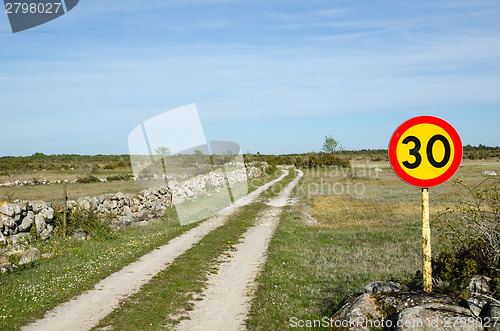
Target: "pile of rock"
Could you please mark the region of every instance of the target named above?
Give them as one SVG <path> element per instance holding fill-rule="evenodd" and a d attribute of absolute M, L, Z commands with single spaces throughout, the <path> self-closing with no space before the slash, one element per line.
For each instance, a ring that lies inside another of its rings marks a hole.
<path fill-rule="evenodd" d="M 211 173 L 188 178 L 180 176 L 173 180 L 169 181 L 169 187 L 157 187 L 145 189 L 138 194 L 125 194 L 120 192 L 112 194 L 106 194 L 95 197 L 84 196 L 76 200 L 67 201 L 69 210 L 77 208 L 84 210 L 94 210 L 102 214 L 111 214 L 116 216 L 111 223 L 117 226 L 126 226 L 136 222 L 144 225 L 144 219 L 163 212 L 174 203 L 181 203 L 187 199 L 192 199 L 206 191 L 206 185 L 219 186 L 243 182 L 250 178 L 258 177 L 263 173 L 255 167 L 246 168 L 242 168 L 228 173 Z M 33 226 L 38 236 L 44 240 L 49 238 L 53 230 L 54 212 L 53 205 L 42 201 L 22 201 L 11 204 L 5 202 L 0 205 L 0 243 L 6 243 L 7 239 L 12 243 L 17 243 L 20 239 L 28 237 Z"/>
<path fill-rule="evenodd" d="M 53 231 L 54 211 L 52 205 L 42 201 L 21 201 L 19 202 L 10 204 L 6 202 L 0 203 L 0 243 L 6 243 L 7 241 L 5 237 L 8 236 L 10 241 L 16 242 L 20 239 L 27 236 L 21 233 L 29 233 L 33 226 L 38 236 L 43 239 L 49 238 L 52 231 Z"/>
<path fill-rule="evenodd" d="M 497 176 L 497 173 L 494 171 L 482 171 L 481 175 L 486 176 Z"/>
<path fill-rule="evenodd" d="M 68 205 L 71 208 L 78 206 L 86 210 L 95 209 L 98 213 L 134 216 L 139 219 L 146 212 L 150 213 L 163 212 L 172 204 L 172 199 L 175 204 L 181 203 L 187 199 L 191 199 L 195 198 L 200 194 L 206 192 L 206 185 L 209 184 L 213 186 L 232 185 L 236 183 L 243 182 L 250 178 L 256 177 L 261 175 L 261 171 L 256 168 L 249 168 L 248 171 L 241 169 L 226 173 L 210 173 L 206 175 L 198 175 L 179 182 L 179 178 L 169 181 L 169 187 L 155 187 L 146 189 L 137 194 L 125 194 L 120 192 L 115 194 L 107 194 L 96 197 L 82 197 L 75 201 L 69 201 Z"/>
<path fill-rule="evenodd" d="M 18 186 L 20 187 L 25 186 L 46 185 L 59 184 L 63 182 L 75 183 L 77 181 L 75 180 L 70 181 L 68 180 L 50 180 L 46 178 L 38 180 L 39 179 L 20 181 L 22 180 L 16 180 L 12 182 L 8 182 L 0 183 L 0 187 L 11 187 Z"/>
<path fill-rule="evenodd" d="M 405 286 L 398 283 L 386 281 L 372 282 L 366 286 L 365 293 L 352 295 L 347 298 L 344 304 L 330 319 L 330 324 L 334 330 L 369 330 L 376 329 L 399 330 L 485 330 L 500 330 L 500 323 L 496 323 L 500 316 L 500 302 L 487 295 L 489 289 L 487 277 L 479 276 L 472 279 L 469 286 L 470 299 L 464 300 L 448 294 L 430 294 L 420 291 L 411 291 Z"/>

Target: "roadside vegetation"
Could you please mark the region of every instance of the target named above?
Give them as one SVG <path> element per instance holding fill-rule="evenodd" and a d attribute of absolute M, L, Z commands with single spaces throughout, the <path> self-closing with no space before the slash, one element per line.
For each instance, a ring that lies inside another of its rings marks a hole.
<path fill-rule="evenodd" d="M 165 216 L 152 222 L 146 227 L 127 228 L 115 233 L 110 233 L 104 241 L 101 236 L 96 236 L 89 240 L 54 238 L 46 242 L 37 242 L 31 245 L 38 248 L 48 258 L 42 258 L 26 265 L 22 265 L 16 270 L 10 273 L 0 274 L 0 300 L 2 304 L 0 310 L 0 330 L 16 330 L 23 325 L 41 318 L 46 311 L 82 292 L 90 289 L 99 281 L 157 247 L 166 243 L 171 239 L 181 234 L 193 226 L 180 226 L 176 218 L 175 211 L 170 210 Z M 10 259 L 16 259 L 14 254 Z"/>
<path fill-rule="evenodd" d="M 456 206 L 448 209 L 440 215 L 440 229 L 441 239 L 446 245 L 441 253 L 434 258 L 433 270 L 435 275 L 445 281 L 449 282 L 451 287 L 458 291 L 465 289 L 472 277 L 479 275 L 491 278 L 490 286 L 492 294 L 500 299 L 500 181 L 495 178 L 490 178 L 475 186 L 470 187 L 460 180 L 455 183 L 462 186 L 467 193 Z"/>

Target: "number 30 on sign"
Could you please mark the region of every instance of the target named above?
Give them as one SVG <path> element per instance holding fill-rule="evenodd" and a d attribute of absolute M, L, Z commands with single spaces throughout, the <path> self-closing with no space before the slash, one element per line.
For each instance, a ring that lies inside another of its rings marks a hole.
<path fill-rule="evenodd" d="M 453 176 L 460 165 L 462 157 L 462 144 L 459 136 L 455 129 L 447 122 L 439 118 L 431 116 L 420 116 L 411 119 L 403 123 L 394 133 L 389 144 L 389 159 L 392 167 L 397 175 L 404 181 L 414 186 L 427 188 L 441 184 Z"/>

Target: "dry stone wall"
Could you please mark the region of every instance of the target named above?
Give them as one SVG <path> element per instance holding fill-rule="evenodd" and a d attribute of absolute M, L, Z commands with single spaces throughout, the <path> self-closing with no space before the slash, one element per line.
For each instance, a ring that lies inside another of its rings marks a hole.
<path fill-rule="evenodd" d="M 246 181 L 248 177 L 253 178 L 262 175 L 261 169 L 253 167 L 247 167 L 224 174 L 220 173 L 212 173 L 195 176 L 179 182 L 175 180 L 169 181 L 169 188 L 163 187 L 157 187 L 146 189 L 137 194 L 128 194 L 122 193 L 106 194 L 95 197 L 82 197 L 76 200 L 68 201 L 68 209 L 80 208 L 84 210 L 94 210 L 102 214 L 111 214 L 115 215 L 112 222 L 114 226 L 126 226 L 136 222 L 142 222 L 155 214 L 164 212 L 172 203 L 181 203 L 187 199 L 192 199 L 205 192 L 207 185 L 218 186 Z M 0 244 L 9 242 L 14 244 L 29 236 L 30 231 L 34 231 L 43 240 L 48 239 L 54 228 L 54 205 L 43 201 L 16 201 L 12 203 L 0 203 Z"/>

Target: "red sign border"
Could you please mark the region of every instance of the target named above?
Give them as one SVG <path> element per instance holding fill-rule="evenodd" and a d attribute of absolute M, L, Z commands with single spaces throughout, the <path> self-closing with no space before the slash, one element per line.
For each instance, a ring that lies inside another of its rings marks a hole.
<path fill-rule="evenodd" d="M 461 163 L 463 154 L 463 148 L 461 140 L 456 130 L 449 123 L 442 119 L 434 116 L 419 116 L 408 120 L 399 126 L 394 133 L 391 138 L 388 149 L 389 159 L 392 168 L 398 177 L 402 180 L 411 185 L 424 188 L 440 185 L 452 177 L 459 167 Z M 425 123 L 429 123 L 440 127 L 446 131 L 452 140 L 454 151 L 454 157 L 451 166 L 441 175 L 435 178 L 429 179 L 421 179 L 410 176 L 401 167 L 397 159 L 397 145 L 402 135 L 410 128 L 416 125 Z M 456 147 L 460 145 L 460 149 Z"/>

